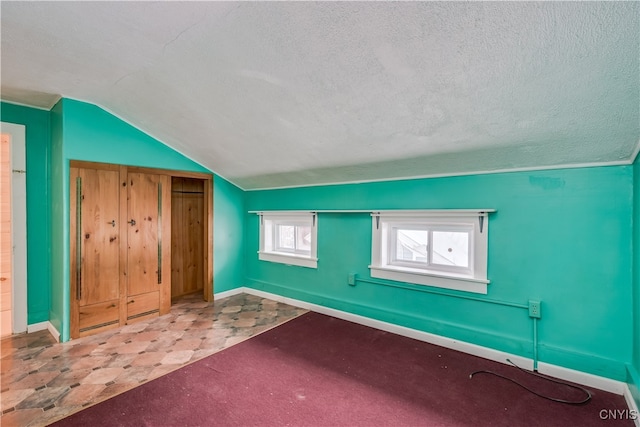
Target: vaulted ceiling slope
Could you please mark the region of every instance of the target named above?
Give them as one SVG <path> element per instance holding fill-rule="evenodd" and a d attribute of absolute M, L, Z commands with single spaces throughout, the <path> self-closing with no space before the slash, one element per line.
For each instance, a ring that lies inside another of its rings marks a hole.
<path fill-rule="evenodd" d="M 439 175 L 599 163 L 623 163 L 632 160 L 640 139 L 640 2 L 64 2 L 1 2 L 1 97 L 7 101 L 48 108 L 61 96 L 98 104 L 245 189 Z"/>

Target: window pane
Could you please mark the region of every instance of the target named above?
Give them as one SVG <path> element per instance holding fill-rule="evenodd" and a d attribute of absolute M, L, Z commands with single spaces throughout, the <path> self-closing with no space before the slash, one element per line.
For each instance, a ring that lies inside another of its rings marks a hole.
<path fill-rule="evenodd" d="M 395 259 L 398 261 L 407 261 L 424 263 L 428 263 L 427 246 L 428 248 L 428 230 L 396 229 L 396 248 Z"/>
<path fill-rule="evenodd" d="M 276 230 L 276 246 L 275 250 L 279 252 L 287 252 L 304 255 L 309 255 L 311 250 L 312 228 L 311 226 L 292 225 L 282 224 L 278 224 Z"/>
<path fill-rule="evenodd" d="M 295 227 L 287 225 L 278 225 L 277 238 L 278 243 L 277 248 L 280 250 L 291 250 L 291 251 L 295 249 Z"/>
<path fill-rule="evenodd" d="M 311 248 L 311 226 L 297 226 L 296 229 L 296 249 L 302 252 L 309 252 Z"/>
<path fill-rule="evenodd" d="M 433 231 L 433 246 L 432 263 L 440 265 L 469 268 L 469 232 Z"/>

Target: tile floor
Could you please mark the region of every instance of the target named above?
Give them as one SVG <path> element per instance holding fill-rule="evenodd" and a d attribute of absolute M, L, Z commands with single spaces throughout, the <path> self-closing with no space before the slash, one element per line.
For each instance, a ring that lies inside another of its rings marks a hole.
<path fill-rule="evenodd" d="M 57 343 L 47 331 L 18 335 L 3 339 L 0 343 L 1 356 L 0 401 L 1 411 L 0 426 L 41 426 L 46 425 L 96 403 L 235 344 L 302 314 L 307 310 L 247 294 L 240 294 L 208 303 L 197 296 L 187 297 L 172 305 L 171 313 L 158 318 L 63 343 Z"/>

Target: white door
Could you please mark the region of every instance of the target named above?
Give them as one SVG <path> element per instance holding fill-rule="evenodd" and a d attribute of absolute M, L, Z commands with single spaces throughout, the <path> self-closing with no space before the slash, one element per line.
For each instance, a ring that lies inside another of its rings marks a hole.
<path fill-rule="evenodd" d="M 27 332 L 27 251 L 26 228 L 26 166 L 25 143 L 25 126 L 2 122 L 0 122 L 0 133 L 10 135 L 11 168 L 11 222 L 13 251 L 11 272 L 12 288 L 12 324 L 13 333 Z"/>

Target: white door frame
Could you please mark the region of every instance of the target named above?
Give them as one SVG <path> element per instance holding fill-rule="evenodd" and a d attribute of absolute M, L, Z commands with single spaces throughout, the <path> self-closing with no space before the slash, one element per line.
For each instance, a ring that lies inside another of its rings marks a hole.
<path fill-rule="evenodd" d="M 0 131 L 11 135 L 10 148 L 11 154 L 12 212 L 11 216 L 13 253 L 12 262 L 12 298 L 13 334 L 27 332 L 27 258 L 26 199 L 26 134 L 24 125 L 0 122 Z"/>

